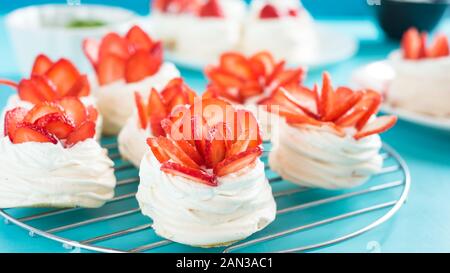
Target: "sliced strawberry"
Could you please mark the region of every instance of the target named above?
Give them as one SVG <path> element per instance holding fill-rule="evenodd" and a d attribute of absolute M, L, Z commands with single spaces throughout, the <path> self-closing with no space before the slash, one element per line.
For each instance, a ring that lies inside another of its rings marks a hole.
<path fill-rule="evenodd" d="M 171 140 L 165 137 L 159 136 L 157 139 L 158 144 L 167 154 L 174 162 L 190 167 L 195 168 L 199 168 L 198 164 L 194 161 L 180 148 Z"/>
<path fill-rule="evenodd" d="M 268 19 L 279 18 L 280 16 L 280 15 L 276 7 L 270 4 L 266 4 L 261 10 L 259 16 L 262 19 Z"/>
<path fill-rule="evenodd" d="M 153 42 L 149 36 L 138 26 L 134 26 L 126 33 L 126 38 L 128 42 L 135 52 L 142 49 L 148 51 L 152 49 L 153 43 Z"/>
<path fill-rule="evenodd" d="M 330 113 L 332 109 L 333 105 L 333 95 L 334 91 L 332 86 L 331 85 L 331 80 L 330 75 L 326 72 L 324 72 L 322 76 L 323 76 L 322 83 L 322 88 L 320 100 L 320 104 L 319 113 L 322 118 L 328 116 Z"/>
<path fill-rule="evenodd" d="M 235 133 L 238 137 L 238 141 L 244 139 L 243 137 L 249 140 L 248 147 L 252 148 L 258 146 L 262 144 L 262 138 L 260 132 L 259 125 L 255 117 L 251 112 L 241 109 L 236 111 L 235 120 L 236 128 Z"/>
<path fill-rule="evenodd" d="M 352 109 L 352 110 L 347 113 L 339 118 L 335 121 L 336 125 L 343 127 L 350 127 L 355 126 L 360 127 L 364 125 L 373 114 L 377 111 L 379 106 L 381 102 L 381 96 L 377 92 L 373 91 L 366 91 L 362 98 L 359 101 Z"/>
<path fill-rule="evenodd" d="M 428 36 L 426 32 L 424 32 L 420 34 L 420 45 L 419 58 L 426 58 L 427 56 L 427 40 Z"/>
<path fill-rule="evenodd" d="M 82 48 L 84 53 L 90 62 L 93 66 L 95 69 L 97 66 L 97 65 L 99 57 L 99 52 L 100 42 L 96 40 L 92 39 L 85 39 L 84 41 L 83 39 Z"/>
<path fill-rule="evenodd" d="M 291 85 L 298 85 L 301 83 L 304 72 L 305 71 L 301 68 L 297 68 L 299 69 L 284 70 L 275 75 L 271 83 L 277 87 L 283 87 Z"/>
<path fill-rule="evenodd" d="M 87 139 L 95 137 L 96 127 L 95 123 L 90 121 L 86 121 L 71 133 L 67 138 L 66 143 L 65 142 L 66 147 L 71 147 L 79 142 L 81 142 Z"/>
<path fill-rule="evenodd" d="M 19 144 L 28 142 L 51 143 L 55 144 L 59 141 L 57 139 L 44 129 L 35 125 L 27 123 L 19 124 L 14 134 L 12 142 L 15 144 Z"/>
<path fill-rule="evenodd" d="M 139 119 L 140 123 L 140 128 L 145 130 L 146 129 L 148 125 L 148 121 L 147 106 L 144 102 L 141 95 L 137 92 L 135 92 L 134 95 L 136 105 Z"/>
<path fill-rule="evenodd" d="M 217 186 L 217 180 L 215 176 L 207 173 L 204 171 L 198 169 L 192 168 L 187 167 L 176 163 L 170 162 L 166 162 L 161 165 L 161 170 L 167 173 L 177 176 L 181 176 L 190 180 L 213 187 Z"/>
<path fill-rule="evenodd" d="M 65 96 L 69 96 L 80 97 L 89 96 L 90 92 L 90 85 L 88 79 L 86 75 L 81 75 L 77 80 L 76 82 L 69 91 L 65 95 Z"/>
<path fill-rule="evenodd" d="M 43 75 L 52 67 L 53 63 L 46 55 L 42 54 L 41 54 L 37 56 L 32 69 L 31 75 Z"/>
<path fill-rule="evenodd" d="M 138 50 L 130 57 L 126 63 L 125 72 L 125 79 L 127 83 L 133 82 L 137 82 L 142 80 L 149 76 L 154 75 L 158 71 L 162 61 L 161 59 L 153 57 L 148 51 L 142 50 Z"/>
<path fill-rule="evenodd" d="M 223 122 L 229 122 L 234 119 L 234 109 L 231 104 L 221 99 L 210 98 L 208 99 L 203 99 L 196 102 L 191 108 L 191 113 L 194 117 L 194 115 L 198 115 L 204 118 L 209 126 L 213 126 L 218 123 Z"/>
<path fill-rule="evenodd" d="M 367 90 L 363 96 L 364 103 L 363 106 L 359 106 L 359 107 L 363 107 L 367 110 L 366 111 L 365 113 L 357 123 L 356 126 L 357 129 L 360 130 L 364 127 L 371 117 L 371 116 L 375 115 L 379 108 L 382 102 L 382 97 L 378 92 L 370 90 Z"/>
<path fill-rule="evenodd" d="M 212 127 L 208 133 L 209 136 L 207 140 L 206 139 L 205 154 L 206 168 L 213 168 L 220 162 L 224 160 L 226 153 L 226 149 L 225 142 L 218 128 Z"/>
<path fill-rule="evenodd" d="M 241 79 L 234 75 L 226 72 L 219 68 L 220 69 L 211 69 L 206 71 L 207 76 L 211 79 L 212 82 L 222 87 L 229 88 L 239 88 L 243 85 L 243 81 Z"/>
<path fill-rule="evenodd" d="M 324 121 L 334 121 L 343 115 L 353 107 L 363 96 L 362 92 L 355 92 L 349 88 L 343 87 L 339 87 L 332 95 L 331 102 L 331 108 L 322 119 Z"/>
<path fill-rule="evenodd" d="M 299 12 L 298 11 L 297 9 L 289 9 L 288 11 L 288 15 L 293 17 L 297 17 Z"/>
<path fill-rule="evenodd" d="M 59 101 L 59 103 L 64 110 L 64 113 L 65 111 L 67 117 L 72 121 L 75 127 L 77 127 L 81 125 L 87 118 L 87 112 L 85 107 L 81 101 L 78 98 L 74 97 L 65 97 Z"/>
<path fill-rule="evenodd" d="M 36 90 L 45 101 L 52 101 L 56 99 L 58 95 L 54 84 L 48 80 L 48 78 L 44 76 L 40 75 L 32 75 L 31 80 L 32 84 L 35 86 Z"/>
<path fill-rule="evenodd" d="M 195 146 L 197 150 L 201 155 L 203 157 L 205 156 L 206 152 L 206 140 L 208 137 L 208 133 L 209 129 L 207 124 L 205 120 L 200 116 L 196 115 L 193 115 L 191 119 L 192 138 L 194 141 Z"/>
<path fill-rule="evenodd" d="M 118 55 L 112 54 L 105 54 L 99 58 L 99 62 L 97 68 L 97 75 L 98 81 L 100 85 L 106 85 L 124 78 L 126 61 Z"/>
<path fill-rule="evenodd" d="M 63 115 L 64 113 L 63 109 L 57 104 L 45 102 L 46 103 L 41 103 L 35 106 L 29 111 L 28 112 L 24 119 L 24 121 L 32 124 L 36 122 L 36 120 L 37 120 L 42 117 L 49 114 L 56 113 Z"/>
<path fill-rule="evenodd" d="M 74 65 L 69 61 L 65 59 L 59 59 L 45 74 L 48 78 L 55 86 L 58 94 L 62 96 L 66 95 L 68 91 L 72 88 L 80 76 L 80 74 Z"/>
<path fill-rule="evenodd" d="M 86 108 L 87 114 L 87 120 L 90 121 L 95 122 L 96 124 L 98 117 L 98 110 L 93 106 L 91 105 Z"/>
<path fill-rule="evenodd" d="M 150 118 L 150 124 L 152 131 L 153 135 L 157 136 L 164 135 L 164 132 L 162 128 L 160 123 L 162 119 L 166 117 L 168 115 L 168 111 L 162 99 L 160 94 L 154 89 L 152 89 L 149 98 L 148 106 L 147 107 L 148 115 Z"/>
<path fill-rule="evenodd" d="M 357 132 L 354 136 L 355 139 L 358 140 L 367 136 L 375 134 L 382 133 L 388 130 L 394 126 L 397 121 L 397 117 L 395 116 L 383 116 L 377 118 L 373 121 L 364 126 L 361 130 Z"/>
<path fill-rule="evenodd" d="M 294 99 L 282 88 L 279 88 L 273 92 L 270 97 L 265 102 L 260 104 L 265 105 L 269 104 L 271 105 L 270 109 L 275 108 L 271 106 L 277 106 L 279 111 L 282 112 L 294 113 L 299 114 L 304 114 L 303 107 Z"/>
<path fill-rule="evenodd" d="M 20 99 L 26 101 L 30 102 L 33 104 L 38 104 L 43 101 L 45 101 L 45 98 L 40 93 L 31 79 L 24 79 L 19 82 L 18 89 L 18 94 Z"/>
<path fill-rule="evenodd" d="M 262 76 L 268 77 L 272 74 L 275 67 L 275 61 L 271 53 L 270 53 L 266 51 L 262 51 L 254 55 L 250 58 L 250 62 L 253 70 L 255 74 Z"/>
<path fill-rule="evenodd" d="M 260 85 L 258 81 L 254 80 L 250 80 L 246 81 L 240 90 L 240 94 L 243 99 L 245 100 L 251 97 L 253 97 L 262 94 L 264 91 L 263 87 Z"/>
<path fill-rule="evenodd" d="M 406 59 L 413 59 L 411 60 L 418 59 L 420 56 L 421 44 L 422 44 L 420 34 L 416 28 L 409 28 L 404 34 L 402 38 L 401 45 L 402 43 L 403 57 Z"/>
<path fill-rule="evenodd" d="M 123 38 L 118 35 L 118 34 L 111 32 L 104 36 L 101 42 L 98 51 L 99 49 L 99 61 L 106 56 L 110 55 L 114 55 L 117 56 L 122 59 L 127 59 L 129 56 L 128 42 Z"/>
<path fill-rule="evenodd" d="M 157 160 L 161 163 L 163 163 L 169 160 L 170 160 L 170 158 L 161 146 L 159 146 L 159 144 L 156 138 L 148 138 L 147 140 L 147 144 L 148 144 Z"/>
<path fill-rule="evenodd" d="M 218 0 L 207 0 L 207 1 L 204 5 L 200 7 L 199 14 L 200 17 L 223 17 L 224 15 L 222 10 L 218 2 Z"/>
<path fill-rule="evenodd" d="M 234 52 L 228 52 L 221 55 L 220 60 L 220 66 L 224 71 L 237 77 L 244 80 L 249 79 L 256 79 L 252 71 L 252 68 L 249 62 L 242 54 Z"/>
<path fill-rule="evenodd" d="M 63 115 L 59 113 L 52 113 L 44 116 L 35 121 L 35 125 L 44 129 L 55 136 L 60 139 L 64 139 L 68 137 L 75 129 L 70 120 L 69 120 Z"/>
<path fill-rule="evenodd" d="M 298 124 L 307 124 L 315 126 L 321 126 L 325 123 L 320 121 L 319 121 L 306 115 L 298 114 L 290 114 L 288 113 L 284 115 L 288 124 L 293 124 L 291 125 Z"/>
<path fill-rule="evenodd" d="M 286 92 L 291 95 L 290 97 L 291 101 L 295 101 L 295 103 L 299 105 L 304 111 L 310 113 L 310 115 L 317 116 L 318 112 L 317 105 L 317 92 L 314 91 L 300 85 L 292 85 L 285 88 Z"/>
<path fill-rule="evenodd" d="M 221 177 L 229 174 L 234 173 L 244 168 L 252 165 L 262 153 L 261 147 L 257 147 L 240 153 L 227 158 L 215 166 L 214 172 L 217 176 Z"/>
<path fill-rule="evenodd" d="M 162 97 L 163 97 L 166 102 L 170 102 L 177 94 L 182 92 L 183 79 L 181 78 L 174 78 L 167 84 L 161 92 Z"/>
<path fill-rule="evenodd" d="M 435 58 L 449 56 L 450 54 L 449 43 L 447 37 L 443 34 L 441 34 L 436 36 L 434 42 L 428 50 L 426 55 L 431 58 Z"/>
<path fill-rule="evenodd" d="M 170 102 L 168 102 L 167 108 L 169 113 L 173 113 L 171 112 L 174 111 L 175 107 L 188 104 L 188 98 L 186 93 L 184 92 L 180 92 L 174 96 Z"/>
<path fill-rule="evenodd" d="M 24 108 L 20 107 L 18 107 L 13 109 L 6 112 L 4 122 L 4 135 L 9 137 L 12 142 L 12 140 L 18 125 L 19 124 L 23 121 L 28 112 L 28 110 Z"/>
<path fill-rule="evenodd" d="M 284 67 L 286 63 L 284 60 L 282 60 L 274 66 L 272 73 L 267 77 L 267 81 L 266 84 L 268 85 L 272 84 L 272 82 L 276 79 L 278 75 L 282 73 L 284 69 Z"/>

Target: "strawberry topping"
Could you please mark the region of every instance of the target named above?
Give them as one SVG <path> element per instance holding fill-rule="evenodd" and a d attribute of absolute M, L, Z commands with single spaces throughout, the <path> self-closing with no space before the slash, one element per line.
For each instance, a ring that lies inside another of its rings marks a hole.
<path fill-rule="evenodd" d="M 259 16 L 262 19 L 268 19 L 279 18 L 280 16 L 280 15 L 276 7 L 270 4 L 266 4 L 261 10 Z"/>
<path fill-rule="evenodd" d="M 218 0 L 207 0 L 207 2 L 199 8 L 199 16 L 202 17 L 224 17 L 223 12 L 218 2 Z"/>
<path fill-rule="evenodd" d="M 413 60 L 428 58 L 436 58 L 450 56 L 449 44 L 448 39 L 445 35 L 441 34 L 436 35 L 435 39 L 431 46 L 427 47 L 427 32 L 420 33 L 417 29 L 412 27 L 405 32 L 402 38 L 401 45 L 404 59 Z"/>

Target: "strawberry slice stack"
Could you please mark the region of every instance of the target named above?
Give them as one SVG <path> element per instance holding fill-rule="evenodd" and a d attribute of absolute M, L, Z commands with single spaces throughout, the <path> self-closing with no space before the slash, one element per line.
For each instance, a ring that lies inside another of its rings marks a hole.
<path fill-rule="evenodd" d="M 112 32 L 108 34 L 99 42 L 95 40 L 87 39 L 83 42 L 83 49 L 87 57 L 95 69 L 98 81 L 101 86 L 123 79 L 128 83 L 137 82 L 142 80 L 157 73 L 163 61 L 163 48 L 161 42 L 152 40 L 142 29 L 137 26 L 133 26 L 124 37 Z"/>
<path fill-rule="evenodd" d="M 223 100 L 212 98 L 205 98 L 198 100 L 190 107 L 179 107 L 177 114 L 163 120 L 161 124 L 167 135 L 149 138 L 147 142 L 156 158 L 161 164 L 161 170 L 170 174 L 184 177 L 193 181 L 211 186 L 217 186 L 217 178 L 236 172 L 246 167 L 252 166 L 262 153 L 262 141 L 257 121 L 251 112 L 243 110 L 237 110 L 229 103 Z"/>
<path fill-rule="evenodd" d="M 21 80 L 18 84 L 5 80 L 0 80 L 0 84 L 8 85 L 17 89 L 20 99 L 35 104 L 47 101 L 51 102 L 66 97 L 82 97 L 90 95 L 90 86 L 86 75 L 80 73 L 72 63 L 66 59 L 59 59 L 58 61 L 54 62 L 45 55 L 41 54 L 36 59 L 33 66 L 30 78 Z"/>
<path fill-rule="evenodd" d="M 260 52 L 248 58 L 239 53 L 229 52 L 221 55 L 219 66 L 209 66 L 205 69 L 205 73 L 210 81 L 208 88 L 204 95 L 206 97 L 222 98 L 235 103 L 243 103 L 249 98 L 267 93 L 280 87 L 296 86 L 300 84 L 306 71 L 301 68 L 291 69 L 287 69 L 285 61 L 276 62 L 273 57 L 269 52 Z"/>
<path fill-rule="evenodd" d="M 279 18 L 283 16 L 297 17 L 300 13 L 300 9 L 298 8 L 291 8 L 284 10 L 279 10 L 278 8 L 271 4 L 267 4 L 262 7 L 262 8 L 259 13 L 259 18 L 264 20 L 267 19 L 275 19 Z"/>
<path fill-rule="evenodd" d="M 38 142 L 43 143 L 47 142 L 57 144 L 58 140 L 66 147 L 70 147 L 81 141 L 94 137 L 95 133 L 95 127 L 98 114 L 96 109 L 93 106 L 85 107 L 81 101 L 75 97 L 67 97 L 51 102 L 43 102 L 36 105 L 30 110 L 19 107 L 13 109 L 6 112 L 4 126 L 4 135 L 9 137 L 13 144 L 18 144 L 28 142 Z"/>
<path fill-rule="evenodd" d="M 175 108 L 180 105 L 192 105 L 196 97 L 196 93 L 185 84 L 182 78 L 175 78 L 170 81 L 160 93 L 152 88 L 147 105 L 140 94 L 141 93 L 135 92 L 135 100 L 138 112 L 140 128 L 145 130 L 150 126 L 153 136 L 162 136 L 166 134 L 161 125 L 161 121 L 175 111 Z"/>
<path fill-rule="evenodd" d="M 344 137 L 347 128 L 354 128 L 357 132 L 352 136 L 357 140 L 370 135 L 384 132 L 394 126 L 397 120 L 397 116 L 384 116 L 369 120 L 378 112 L 382 99 L 381 95 L 377 92 L 370 90 L 354 91 L 346 87 L 333 88 L 329 74 L 325 72 L 323 75 L 323 80 L 322 87 L 320 91 L 316 84 L 312 90 L 302 86 L 297 86 L 286 88 L 279 88 L 272 93 L 270 97 L 264 99 L 259 103 L 266 106 L 268 111 L 275 113 L 285 118 L 288 124 L 294 126 L 304 125 L 321 126 L 325 126 L 332 129 L 334 133 Z"/>
<path fill-rule="evenodd" d="M 420 33 L 416 28 L 411 28 L 405 32 L 402 38 L 401 45 L 404 59 L 412 60 L 416 60 L 430 58 L 436 58 L 450 56 L 449 44 L 448 39 L 444 34 L 438 34 L 430 46 L 427 46 L 427 40 L 428 34 L 425 32 Z"/>

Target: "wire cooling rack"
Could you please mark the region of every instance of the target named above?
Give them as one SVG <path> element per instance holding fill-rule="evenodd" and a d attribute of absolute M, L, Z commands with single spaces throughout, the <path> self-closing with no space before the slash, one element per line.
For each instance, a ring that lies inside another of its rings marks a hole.
<path fill-rule="evenodd" d="M 29 231 L 30 236 L 42 236 L 62 243 L 65 248 L 78 248 L 99 252 L 284 252 L 304 252 L 332 245 L 349 239 L 375 228 L 393 217 L 406 200 L 410 185 L 410 174 L 407 166 L 401 157 L 388 145 L 384 144 L 381 152 L 384 159 L 383 170 L 362 186 L 348 190 L 330 191 L 301 187 L 285 181 L 269 169 L 267 163 L 267 151 L 262 158 L 266 166 L 266 173 L 272 187 L 277 206 L 277 219 L 265 229 L 242 241 L 225 248 L 205 249 L 190 247 L 171 242 L 156 235 L 152 228 L 151 219 L 141 214 L 135 196 L 139 180 L 137 171 L 129 162 L 122 160 L 118 152 L 116 138 L 104 138 L 101 143 L 108 151 L 109 155 L 115 162 L 115 171 L 118 181 L 115 198 L 99 209 L 70 208 L 64 209 L 47 209 L 37 208 L 0 210 L 0 215 L 5 218 L 6 223 L 12 223 Z M 264 143 L 265 149 L 269 150 L 270 144 Z"/>

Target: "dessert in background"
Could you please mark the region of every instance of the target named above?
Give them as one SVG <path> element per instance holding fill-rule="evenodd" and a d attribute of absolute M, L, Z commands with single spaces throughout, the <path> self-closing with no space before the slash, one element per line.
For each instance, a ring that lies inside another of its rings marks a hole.
<path fill-rule="evenodd" d="M 211 65 L 206 67 L 205 73 L 210 82 L 208 88 L 203 97 L 212 97 L 224 99 L 234 104 L 239 108 L 244 108 L 252 112 L 256 116 L 261 127 L 262 133 L 264 140 L 269 140 L 278 122 L 276 118 L 268 112 L 264 110 L 265 106 L 260 106 L 259 103 L 279 87 L 299 86 L 304 78 L 305 72 L 304 68 L 287 68 L 285 60 L 276 61 L 270 52 L 263 51 L 248 57 L 236 52 L 226 52 L 221 55 L 218 65 Z"/>
<path fill-rule="evenodd" d="M 242 41 L 242 49 L 247 54 L 253 54 L 258 51 L 265 50 L 269 51 L 277 58 L 285 59 L 292 63 L 304 63 L 309 60 L 313 60 L 317 54 L 318 43 L 318 39 L 313 19 L 307 11 L 302 6 L 300 0 L 253 0 L 251 4 L 249 14 L 245 26 Z"/>
<path fill-rule="evenodd" d="M 257 122 L 250 112 L 243 110 L 237 110 L 228 103 L 219 99 L 210 98 L 199 100 L 192 106 L 179 108 L 178 114 L 162 122 L 169 124 L 170 135 L 148 138 L 150 151 L 146 153 L 142 161 L 140 171 L 140 181 L 137 197 L 143 214 L 150 216 L 153 220 L 153 228 L 157 234 L 172 241 L 193 246 L 208 247 L 224 246 L 245 238 L 264 228 L 275 219 L 276 207 L 271 188 L 265 175 L 264 165 L 259 158 L 262 154 L 261 139 Z"/>
<path fill-rule="evenodd" d="M 0 140 L 0 208 L 25 207 L 99 207 L 113 197 L 116 183 L 113 167 L 113 162 L 108 158 L 107 153 L 94 138 L 97 118 L 97 110 L 92 107 L 85 107 L 77 97 L 65 97 L 51 102 L 43 102 L 36 104 L 31 110 L 21 107 L 16 107 L 6 112 Z"/>
<path fill-rule="evenodd" d="M 103 133 L 107 134 L 117 134 L 124 125 L 133 112 L 134 106 L 134 91 L 139 92 L 143 98 L 147 98 L 152 88 L 161 89 L 172 79 L 179 76 L 179 72 L 172 63 L 163 62 L 163 50 L 161 42 L 153 40 L 139 27 L 133 26 L 124 37 L 112 32 L 108 34 L 100 41 L 88 39 L 83 42 L 83 49 L 87 57 L 90 61 L 96 73 L 93 89 L 93 94 L 97 97 L 100 111 L 104 119 Z"/>
<path fill-rule="evenodd" d="M 383 160 L 379 152 L 382 144 L 379 134 L 393 127 L 397 120 L 396 116 L 376 116 L 382 100 L 380 93 L 370 90 L 355 91 L 345 87 L 333 88 L 328 74 L 324 72 L 321 92 L 316 84 L 312 90 L 305 87 L 291 89 L 279 88 L 267 99 L 262 103 L 267 106 L 269 111 L 275 110 L 282 118 L 278 135 L 273 137 L 273 148 L 269 156 L 270 167 L 288 181 L 304 186 L 331 189 L 347 188 L 359 185 L 381 170 Z"/>
<path fill-rule="evenodd" d="M 437 117 L 450 117 L 450 55 L 448 38 L 442 34 L 437 34 L 429 43 L 427 33 L 420 33 L 414 28 L 410 28 L 403 36 L 401 45 L 401 49 L 394 52 L 389 56 L 389 61 L 395 71 L 395 76 L 388 85 L 386 92 L 386 101 L 392 106 Z"/>
<path fill-rule="evenodd" d="M 96 100 L 91 94 L 91 89 L 90 84 L 86 75 L 80 73 L 76 67 L 68 60 L 63 58 L 54 62 L 44 54 L 36 56 L 30 76 L 21 80 L 17 83 L 7 80 L 0 80 L 0 84 L 6 84 L 17 90 L 17 94 L 10 96 L 1 117 L 0 125 L 4 124 L 3 123 L 5 112 L 11 109 L 19 106 L 28 109 L 32 109 L 33 105 L 45 102 L 52 102 L 63 98 L 76 97 L 80 99 L 85 106 L 89 107 L 96 108 L 97 104 Z M 96 127 L 96 131 L 101 131 L 102 125 L 102 117 L 97 114 Z M 100 133 L 95 136 L 100 138 Z"/>
<path fill-rule="evenodd" d="M 136 112 L 130 118 L 127 123 L 122 129 L 118 137 L 119 150 L 122 157 L 130 161 L 138 168 L 142 158 L 148 148 L 145 140 L 150 137 L 166 136 L 166 132 L 167 128 L 161 125 L 162 120 L 170 116 L 177 106 L 182 105 L 189 105 L 193 104 L 197 94 L 187 86 L 181 78 L 175 78 L 168 83 L 166 87 L 159 93 L 156 89 L 152 89 L 148 101 L 145 101 L 139 93 L 135 93 Z"/>

